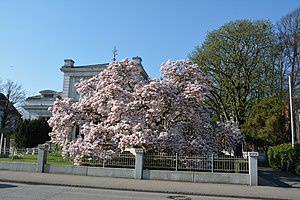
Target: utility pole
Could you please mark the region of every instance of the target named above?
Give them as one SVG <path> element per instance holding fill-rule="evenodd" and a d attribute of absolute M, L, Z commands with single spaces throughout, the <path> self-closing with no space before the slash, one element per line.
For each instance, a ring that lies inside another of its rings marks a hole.
<path fill-rule="evenodd" d="M 294 127 L 293 114 L 292 99 L 292 89 L 291 78 L 289 75 L 289 89 L 290 105 L 290 110 L 291 126 L 292 142 L 292 148 L 294 148 Z"/>

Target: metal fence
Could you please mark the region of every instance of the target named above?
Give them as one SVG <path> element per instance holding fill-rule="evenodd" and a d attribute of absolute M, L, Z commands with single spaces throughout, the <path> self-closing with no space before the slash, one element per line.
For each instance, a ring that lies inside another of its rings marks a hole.
<path fill-rule="evenodd" d="M 144 154 L 143 168 L 146 169 L 172 170 L 177 171 L 223 172 L 230 173 L 249 173 L 248 159 L 241 157 L 224 156 L 214 155 L 207 156 L 187 155 L 182 155 L 174 154 L 176 155 L 162 154 Z M 86 166 L 103 167 L 126 168 L 135 168 L 135 156 L 129 152 L 115 153 L 104 152 L 96 154 L 92 154 L 84 156 L 80 165 Z M 12 148 L 10 149 L 1 149 L 0 162 L 26 162 L 37 163 L 38 148 L 16 149 Z M 69 157 L 65 158 L 61 157 L 61 152 L 48 152 L 47 159 L 47 164 L 52 164 L 73 165 L 73 158 Z"/>
<path fill-rule="evenodd" d="M 21 149 L 12 148 L 8 149 L 1 149 L 0 157 L 0 161 L 5 162 L 22 162 L 37 163 L 37 159 L 38 149 L 36 148 L 23 148 Z"/>
<path fill-rule="evenodd" d="M 49 164 L 67 165 L 72 165 L 74 164 L 73 159 L 74 158 L 68 157 L 63 158 L 65 157 L 63 157 L 61 151 L 59 151 L 55 152 L 57 151 L 50 152 L 52 151 L 48 151 L 46 159 L 46 163 Z"/>
<path fill-rule="evenodd" d="M 129 152 L 115 153 L 111 154 L 106 152 L 104 152 L 100 154 L 88 155 L 84 156 L 81 165 L 88 166 L 107 167 L 126 168 L 134 168 L 135 166 L 135 156 Z"/>
<path fill-rule="evenodd" d="M 144 169 L 159 169 L 181 171 L 196 171 L 209 172 L 244 173 L 249 173 L 248 163 L 248 159 L 242 158 L 243 157 L 222 156 L 212 155 L 208 156 L 186 155 L 182 155 L 174 154 L 176 155 L 158 154 L 144 154 Z"/>

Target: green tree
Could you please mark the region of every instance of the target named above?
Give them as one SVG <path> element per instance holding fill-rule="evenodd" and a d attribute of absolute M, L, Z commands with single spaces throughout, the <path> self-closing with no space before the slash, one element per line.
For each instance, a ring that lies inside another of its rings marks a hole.
<path fill-rule="evenodd" d="M 35 147 L 39 144 L 42 144 L 50 140 L 50 138 L 48 134 L 51 132 L 51 127 L 50 127 L 45 119 L 36 119 L 29 121 L 30 120 L 25 120 L 18 124 L 17 129 L 15 135 L 15 142 L 17 147 L 21 147 L 30 148 Z"/>
<path fill-rule="evenodd" d="M 287 132 L 284 112 L 285 108 L 284 102 L 276 97 L 270 95 L 270 97 L 262 99 L 257 100 L 253 106 L 251 107 L 250 112 L 246 119 L 244 124 L 241 127 L 242 132 L 246 135 L 246 140 L 250 143 L 255 144 L 256 147 L 263 147 L 276 145 L 284 143 L 289 141 L 289 133 Z"/>
<path fill-rule="evenodd" d="M 13 135 L 13 139 L 14 137 L 16 147 L 25 147 L 27 143 L 28 133 L 27 128 L 29 121 L 30 120 L 24 120 L 20 122 L 19 122 L 16 129 L 15 133 Z"/>
<path fill-rule="evenodd" d="M 197 46 L 190 55 L 190 59 L 195 63 L 202 67 L 205 72 L 212 78 L 213 87 L 208 96 L 207 105 L 212 109 L 215 120 L 222 121 L 230 120 L 232 118 L 241 125 L 245 122 L 245 118 L 254 102 L 257 98 L 263 98 L 272 95 L 277 89 L 276 77 L 278 73 L 274 64 L 273 53 L 275 41 L 275 35 L 273 27 L 270 21 L 260 20 L 251 21 L 249 20 L 238 20 L 227 23 L 218 29 L 208 33 L 204 42 L 201 46 Z"/>

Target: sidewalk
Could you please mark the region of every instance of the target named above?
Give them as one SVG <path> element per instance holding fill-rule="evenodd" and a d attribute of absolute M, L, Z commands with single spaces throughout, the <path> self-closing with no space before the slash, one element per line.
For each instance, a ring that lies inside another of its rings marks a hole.
<path fill-rule="evenodd" d="M 259 176 L 263 182 L 259 183 L 259 185 L 263 185 L 279 187 L 288 188 L 298 188 L 300 191 L 300 176 L 297 176 L 293 174 L 270 168 L 271 167 L 259 167 Z"/>
<path fill-rule="evenodd" d="M 242 185 L 220 184 L 193 183 L 183 182 L 162 181 L 148 180 L 123 179 L 121 178 L 93 177 L 73 175 L 56 174 L 13 171 L 0 170 L 0 181 L 7 182 L 14 182 L 32 184 L 59 185 L 66 186 L 81 187 L 105 189 L 153 192 L 166 193 L 189 194 L 209 196 L 232 197 L 258 199 L 300 199 L 300 188 L 285 188 L 266 186 L 248 186 Z"/>

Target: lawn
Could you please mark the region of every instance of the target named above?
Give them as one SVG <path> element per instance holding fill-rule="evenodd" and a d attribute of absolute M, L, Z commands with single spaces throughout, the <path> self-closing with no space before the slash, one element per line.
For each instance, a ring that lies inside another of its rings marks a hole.
<path fill-rule="evenodd" d="M 12 156 L 7 157 L 9 158 L 0 158 L 0 162 L 22 162 L 33 163 L 37 163 L 37 154 L 31 155 L 33 154 L 28 154 L 22 153 L 24 154 L 19 154 Z M 58 153 L 48 153 L 47 158 L 47 164 L 52 164 L 69 165 L 73 165 L 72 159 L 65 159 Z"/>
<path fill-rule="evenodd" d="M 68 158 L 64 159 L 60 153 L 48 153 L 47 158 L 47 164 L 52 164 L 67 165 L 73 165 L 73 162 L 72 158 Z"/>
<path fill-rule="evenodd" d="M 6 157 L 8 158 L 0 158 L 0 162 L 22 162 L 33 163 L 37 163 L 37 155 L 27 154 L 17 154 L 17 155 Z"/>

